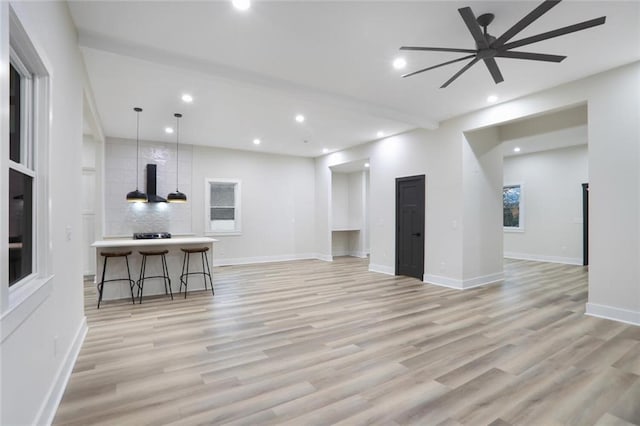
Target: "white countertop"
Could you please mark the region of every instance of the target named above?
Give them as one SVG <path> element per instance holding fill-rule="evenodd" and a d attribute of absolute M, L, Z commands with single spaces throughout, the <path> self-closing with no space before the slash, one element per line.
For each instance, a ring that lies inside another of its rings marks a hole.
<path fill-rule="evenodd" d="M 119 239 L 99 240 L 94 242 L 91 246 L 96 248 L 131 247 L 142 247 L 155 246 L 176 245 L 205 244 L 211 244 L 219 240 L 207 237 L 176 237 L 178 238 L 156 239 L 134 239 L 130 238 L 124 239 Z"/>

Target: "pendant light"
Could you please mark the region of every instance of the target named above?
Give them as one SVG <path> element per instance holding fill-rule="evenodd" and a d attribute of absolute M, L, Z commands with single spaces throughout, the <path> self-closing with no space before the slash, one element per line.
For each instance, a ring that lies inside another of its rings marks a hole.
<path fill-rule="evenodd" d="M 187 196 L 183 193 L 178 190 L 178 167 L 179 163 L 178 159 L 179 149 L 179 120 L 183 115 L 179 113 L 175 113 L 173 117 L 176 117 L 176 191 L 171 193 L 167 197 L 167 201 L 170 203 L 187 203 Z"/>
<path fill-rule="evenodd" d="M 127 194 L 126 198 L 128 202 L 133 202 L 144 203 L 148 202 L 148 198 L 146 194 L 138 190 L 139 170 L 139 113 L 142 112 L 142 108 L 136 107 L 134 109 L 137 115 L 137 122 L 136 145 L 136 190 L 132 191 Z"/>

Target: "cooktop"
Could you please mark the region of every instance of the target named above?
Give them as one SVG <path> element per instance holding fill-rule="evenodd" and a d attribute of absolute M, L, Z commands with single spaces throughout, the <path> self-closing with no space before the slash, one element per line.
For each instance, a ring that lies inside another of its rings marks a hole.
<path fill-rule="evenodd" d="M 133 235 L 133 239 L 164 239 L 171 238 L 171 234 L 167 232 L 152 232 L 148 233 L 134 233 Z"/>

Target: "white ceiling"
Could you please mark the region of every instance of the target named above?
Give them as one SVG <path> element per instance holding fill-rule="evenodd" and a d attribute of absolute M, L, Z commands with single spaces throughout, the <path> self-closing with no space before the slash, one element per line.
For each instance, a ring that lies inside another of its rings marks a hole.
<path fill-rule="evenodd" d="M 248 12 L 235 11 L 230 1 L 202 2 L 172 1 L 149 2 L 91 1 L 70 2 L 105 135 L 135 139 L 135 105 L 145 109 L 141 116 L 141 139 L 175 141 L 175 135 L 165 135 L 163 128 L 174 123 L 173 112 L 182 112 L 181 142 L 304 156 L 320 156 L 324 147 L 332 151 L 374 140 L 379 129 L 391 135 L 419 127 L 433 128 L 445 119 L 485 107 L 488 94 L 496 94 L 503 102 L 640 59 L 640 1 L 562 1 L 513 40 L 605 15 L 608 21 L 603 25 L 518 49 L 524 51 L 565 55 L 569 57 L 559 64 L 497 58 L 506 81 L 496 86 L 483 64 L 477 64 L 444 90 L 438 87 L 464 64 L 454 64 L 404 79 L 399 75 L 455 58 L 457 54 L 425 52 L 399 52 L 400 45 L 412 45 L 474 48 L 473 40 L 456 9 L 470 5 L 476 15 L 490 11 L 497 16 L 488 31 L 497 37 L 535 7 L 540 1 L 475 1 L 461 2 L 335 1 L 255 1 Z M 407 59 L 407 69 L 398 72 L 390 64 L 398 55 Z M 194 103 L 186 106 L 179 99 L 186 91 L 194 96 Z M 299 112 L 307 118 L 302 125 L 293 120 Z M 263 141 L 258 147 L 252 144 L 254 137 Z"/>

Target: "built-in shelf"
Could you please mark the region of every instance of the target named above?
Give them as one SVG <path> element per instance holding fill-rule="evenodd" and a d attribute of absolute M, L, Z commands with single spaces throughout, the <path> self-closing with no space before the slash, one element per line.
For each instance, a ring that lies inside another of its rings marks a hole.
<path fill-rule="evenodd" d="M 332 229 L 332 232 L 343 232 L 356 231 L 360 231 L 360 228 L 335 228 L 337 229 Z"/>

